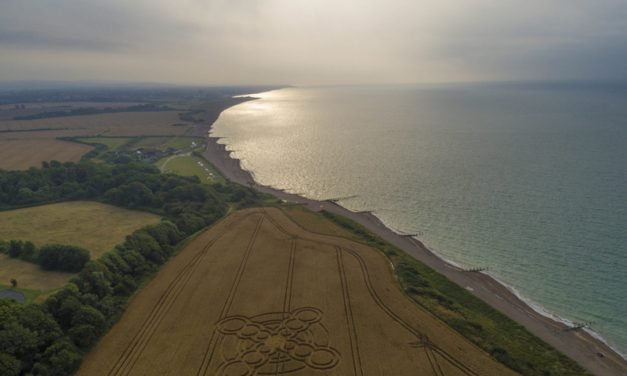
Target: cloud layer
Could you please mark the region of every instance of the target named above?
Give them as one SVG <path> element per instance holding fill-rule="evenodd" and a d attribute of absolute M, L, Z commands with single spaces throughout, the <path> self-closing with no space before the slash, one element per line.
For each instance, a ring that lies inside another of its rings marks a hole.
<path fill-rule="evenodd" d="M 454 2 L 401 0 L 178 0 L 136 0 L 132 2 L 120 0 L 2 0 L 0 4 L 0 80 L 23 79 L 48 79 L 131 80 L 209 84 L 292 83 L 297 84 L 374 83 L 404 83 L 450 81 L 541 79 L 627 79 L 627 0 L 529 0 L 525 2 L 509 0 L 459 0 Z"/>

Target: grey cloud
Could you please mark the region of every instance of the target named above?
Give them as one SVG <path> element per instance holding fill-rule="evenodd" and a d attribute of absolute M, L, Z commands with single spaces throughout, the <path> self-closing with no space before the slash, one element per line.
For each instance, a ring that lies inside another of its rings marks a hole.
<path fill-rule="evenodd" d="M 116 0 L 105 1 L 87 0 L 6 0 L 0 6 L 0 43 L 17 47 L 36 49 L 80 50 L 110 52 L 139 50 L 150 47 L 160 41 L 184 37 L 196 30 L 194 25 L 190 25 L 182 20 L 175 20 L 167 14 L 161 13 L 159 7 L 151 7 L 149 3 L 139 1 L 131 2 Z"/>
<path fill-rule="evenodd" d="M 22 31 L 10 31 L 0 30 L 0 47 L 1 45 L 24 49 L 53 50 L 89 51 L 96 52 L 107 52 L 128 50 L 130 46 L 126 43 L 118 41 L 70 38 L 61 37 L 52 35 L 40 34 L 36 32 Z"/>
<path fill-rule="evenodd" d="M 2 0 L 0 4 L 0 77 L 31 74 L 102 75 L 118 79 L 164 80 L 211 83 L 265 83 L 279 81 L 293 83 L 335 83 L 398 82 L 500 79 L 627 79 L 624 61 L 627 53 L 627 2 L 623 0 L 530 0 L 523 2 L 512 0 L 459 0 L 454 2 L 401 0 L 324 0 L 308 1 L 286 0 L 109 0 Z M 65 52 L 89 55 L 79 62 L 64 56 Z M 22 63 L 35 52 L 38 58 Z"/>

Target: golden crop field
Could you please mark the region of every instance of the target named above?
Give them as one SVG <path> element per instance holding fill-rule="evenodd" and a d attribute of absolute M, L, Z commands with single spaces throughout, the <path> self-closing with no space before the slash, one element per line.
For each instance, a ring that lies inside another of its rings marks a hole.
<path fill-rule="evenodd" d="M 91 146 L 54 139 L 29 139 L 7 140 L 0 139 L 0 169 L 11 170 L 23 170 L 32 167 L 41 167 L 42 162 L 54 159 L 61 162 L 78 161 L 82 155 L 92 150 Z"/>
<path fill-rule="evenodd" d="M 38 246 L 54 243 L 78 246 L 89 250 L 92 258 L 97 258 L 105 252 L 124 241 L 125 237 L 141 227 L 160 222 L 160 217 L 153 214 L 125 209 L 96 202 L 84 201 L 58 203 L 6 211 L 0 211 L 0 240 L 30 240 Z"/>
<path fill-rule="evenodd" d="M 199 236 L 162 268 L 155 278 L 135 296 L 122 318 L 88 355 L 78 375 L 209 375 L 214 376 L 257 375 L 507 375 L 514 374 L 435 317 L 412 302 L 400 289 L 384 256 L 374 249 L 348 239 L 310 232 L 299 226 L 278 208 L 239 210 Z"/>

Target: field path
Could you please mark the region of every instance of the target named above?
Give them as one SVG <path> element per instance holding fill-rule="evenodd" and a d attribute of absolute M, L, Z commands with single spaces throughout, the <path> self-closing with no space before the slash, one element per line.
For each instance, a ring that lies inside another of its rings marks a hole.
<path fill-rule="evenodd" d="M 510 375 L 515 374 L 494 360 L 439 320 L 413 303 L 400 289 L 391 272 L 388 261 L 377 250 L 347 239 L 313 233 L 300 227 L 278 208 L 262 208 L 235 212 L 199 236 L 162 268 L 156 277 L 136 295 L 122 318 L 88 356 L 78 375 L 195 375 L 199 376 L 314 375 Z"/>

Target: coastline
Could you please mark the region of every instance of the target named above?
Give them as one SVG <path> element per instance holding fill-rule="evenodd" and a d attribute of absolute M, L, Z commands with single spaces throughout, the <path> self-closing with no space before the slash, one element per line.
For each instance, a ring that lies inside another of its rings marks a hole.
<path fill-rule="evenodd" d="M 332 201 L 319 201 L 283 191 L 269 186 L 261 185 L 256 182 L 252 173 L 242 168 L 240 161 L 232 156 L 224 144 L 219 143 L 220 138 L 210 136 L 212 126 L 219 116 L 211 116 L 203 128 L 204 136 L 208 137 L 206 148 L 202 155 L 229 180 L 252 187 L 259 191 L 270 194 L 284 201 L 303 204 L 313 211 L 325 210 L 351 219 L 435 270 L 523 326 L 532 333 L 574 360 L 587 370 L 597 375 L 627 375 L 627 360 L 594 333 L 584 329 L 568 331 L 569 327 L 564 321 L 538 309 L 534 309 L 532 302 L 526 302 L 515 289 L 482 272 L 467 272 L 441 258 L 428 249 L 424 244 L 415 238 L 401 235 L 385 225 L 377 216 L 369 212 L 353 212 Z M 257 99 L 249 96 L 236 98 L 234 105 L 244 101 Z"/>

